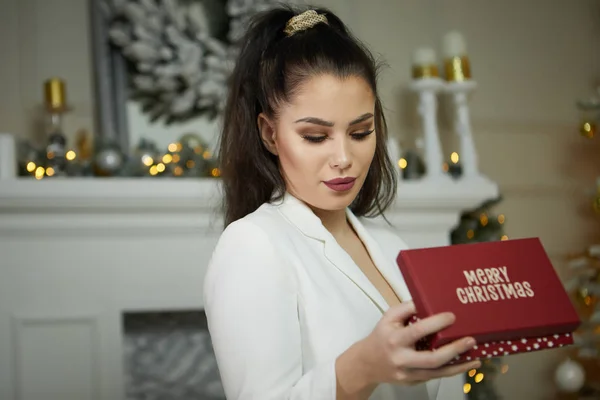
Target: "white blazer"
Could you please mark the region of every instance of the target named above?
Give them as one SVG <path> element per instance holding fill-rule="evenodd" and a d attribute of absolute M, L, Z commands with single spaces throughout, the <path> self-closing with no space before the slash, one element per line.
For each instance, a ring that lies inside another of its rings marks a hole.
<path fill-rule="evenodd" d="M 208 324 L 227 400 L 336 400 L 335 360 L 344 351 L 371 332 L 389 306 L 378 291 L 322 224 L 319 218 L 302 202 L 287 193 L 279 204 L 264 204 L 255 212 L 229 225 L 222 234 L 214 251 L 205 279 L 204 302 Z M 367 248 L 373 261 L 403 302 L 411 297 L 395 261 L 398 252 L 408 247 L 392 230 L 366 219 L 359 219 L 348 209 L 348 219 Z M 370 400 L 464 400 L 462 376 L 431 381 L 417 386 L 379 385 Z"/>

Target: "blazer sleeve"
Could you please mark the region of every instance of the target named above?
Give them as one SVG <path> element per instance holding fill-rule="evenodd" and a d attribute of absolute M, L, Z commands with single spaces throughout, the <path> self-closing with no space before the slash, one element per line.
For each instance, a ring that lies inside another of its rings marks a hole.
<path fill-rule="evenodd" d="M 263 230 L 248 220 L 240 220 L 227 227 L 214 250 L 204 283 L 204 306 L 213 345 L 227 400 L 314 400 L 334 400 L 336 396 L 335 359 L 331 360 L 310 370 L 303 370 L 301 332 L 298 315 L 297 291 L 292 273 Z"/>

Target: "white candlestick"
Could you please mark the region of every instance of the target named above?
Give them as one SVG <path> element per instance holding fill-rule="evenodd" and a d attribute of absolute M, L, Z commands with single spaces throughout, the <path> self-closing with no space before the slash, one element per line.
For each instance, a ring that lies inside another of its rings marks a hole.
<path fill-rule="evenodd" d="M 409 86 L 412 90 L 418 93 L 419 99 L 418 112 L 421 117 L 423 129 L 424 159 L 426 166 L 426 179 L 434 179 L 439 180 L 450 179 L 443 169 L 443 155 L 438 131 L 437 120 L 437 92 L 442 89 L 444 84 L 440 78 L 428 78 L 424 79 L 414 79 Z"/>
<path fill-rule="evenodd" d="M 476 83 L 471 80 L 460 82 L 450 82 L 446 84 L 445 91 L 451 95 L 455 109 L 454 112 L 454 129 L 460 140 L 460 155 L 462 162 L 462 178 L 470 178 L 479 177 L 478 162 L 477 152 L 474 144 L 470 119 L 470 114 L 468 102 L 468 94 L 476 88 Z"/>
<path fill-rule="evenodd" d="M 15 179 L 17 176 L 17 166 L 16 145 L 14 137 L 12 134 L 4 133 L 0 133 L 0 180 L 4 180 Z"/>

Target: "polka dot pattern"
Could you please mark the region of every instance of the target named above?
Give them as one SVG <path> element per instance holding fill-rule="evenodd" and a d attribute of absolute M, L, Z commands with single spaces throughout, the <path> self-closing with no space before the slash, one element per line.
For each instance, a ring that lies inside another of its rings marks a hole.
<path fill-rule="evenodd" d="M 507 356 L 513 354 L 558 348 L 574 344 L 573 336 L 569 333 L 531 338 L 522 338 L 517 340 L 495 341 L 478 344 L 472 349 L 458 356 L 453 360 L 448 363 L 453 364 L 488 358 Z M 416 350 L 430 350 L 430 341 L 426 338 L 416 344 Z M 419 319 L 413 316 L 408 323 L 409 325 L 418 321 Z"/>

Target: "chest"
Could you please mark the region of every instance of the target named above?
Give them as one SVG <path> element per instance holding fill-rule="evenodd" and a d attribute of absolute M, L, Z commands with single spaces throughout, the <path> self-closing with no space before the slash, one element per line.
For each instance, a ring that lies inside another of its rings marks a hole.
<path fill-rule="evenodd" d="M 381 295 L 389 306 L 399 305 L 401 301 L 398 296 L 394 291 L 390 283 L 376 266 L 368 250 L 357 236 L 339 240 L 339 244 L 350 257 L 356 265 L 375 288 Z"/>
<path fill-rule="evenodd" d="M 352 344 L 368 335 L 379 321 L 387 306 L 383 295 L 376 291 L 377 281 L 385 282 L 365 248 L 344 250 L 344 245 L 326 247 L 322 241 L 293 238 L 286 244 L 282 237 L 278 242 L 287 253 L 286 257 L 294 273 L 298 292 L 298 315 L 301 331 L 304 362 L 308 366 L 338 355 Z M 390 297 L 395 296 L 392 289 L 388 287 Z"/>

